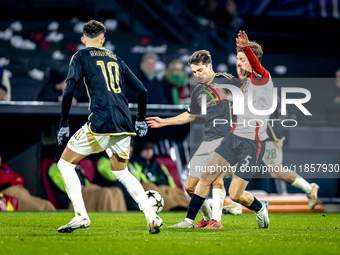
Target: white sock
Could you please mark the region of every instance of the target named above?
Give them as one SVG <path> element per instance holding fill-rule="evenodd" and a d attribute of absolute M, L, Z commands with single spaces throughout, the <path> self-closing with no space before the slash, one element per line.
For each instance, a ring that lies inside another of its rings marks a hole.
<path fill-rule="evenodd" d="M 85 217 L 89 219 L 84 203 L 81 191 L 81 184 L 77 174 L 75 170 L 76 165 L 70 163 L 62 159 L 60 159 L 57 164 L 62 176 L 64 183 L 65 188 L 69 198 L 72 202 L 76 217 L 77 216 L 81 216 L 82 218 L 86 218 Z"/>
<path fill-rule="evenodd" d="M 310 183 L 309 183 L 303 178 L 298 175 L 297 176 L 295 180 L 291 185 L 298 188 L 303 190 L 306 193 L 308 193 L 312 191 L 312 187 Z"/>
<path fill-rule="evenodd" d="M 205 200 L 200 209 L 201 210 L 199 210 L 203 217 L 206 222 L 207 220 L 208 219 L 212 219 L 212 211 L 207 200 Z"/>
<path fill-rule="evenodd" d="M 129 171 L 127 167 L 123 170 L 116 171 L 112 171 L 113 175 L 124 185 L 129 193 L 132 197 L 138 204 L 140 209 L 145 215 L 147 221 L 150 222 L 155 219 L 157 215 L 152 208 L 150 203 L 144 190 L 141 184 Z"/>
<path fill-rule="evenodd" d="M 226 195 L 226 191 L 221 189 L 213 189 L 212 191 L 213 195 L 212 214 L 212 219 L 217 221 L 220 222 L 221 220 L 222 211 L 223 207 L 224 200 Z"/>

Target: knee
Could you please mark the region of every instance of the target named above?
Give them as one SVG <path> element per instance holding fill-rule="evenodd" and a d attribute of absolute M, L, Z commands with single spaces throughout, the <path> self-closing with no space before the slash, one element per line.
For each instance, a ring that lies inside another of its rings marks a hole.
<path fill-rule="evenodd" d="M 280 174 L 277 172 L 271 171 L 269 172 L 272 178 L 276 179 L 280 179 Z"/>
<path fill-rule="evenodd" d="M 240 203 L 241 199 L 241 195 L 236 191 L 234 190 L 230 190 L 229 188 L 229 196 L 231 200 L 235 202 Z"/>
<path fill-rule="evenodd" d="M 201 186 L 199 187 L 209 187 L 213 185 L 214 181 L 212 178 L 201 178 L 198 184 L 199 185 Z"/>
<path fill-rule="evenodd" d="M 225 190 L 224 185 L 223 179 L 219 178 L 215 180 L 212 184 L 213 189 L 218 189 Z"/>
<path fill-rule="evenodd" d="M 192 183 L 187 182 L 185 185 L 185 189 L 187 193 L 190 197 L 194 194 L 195 188 L 197 186 L 190 184 Z"/>
<path fill-rule="evenodd" d="M 69 163 L 63 159 L 61 157 L 57 163 L 57 165 L 60 172 L 60 168 L 61 169 L 66 166 L 68 166 L 71 164 Z"/>

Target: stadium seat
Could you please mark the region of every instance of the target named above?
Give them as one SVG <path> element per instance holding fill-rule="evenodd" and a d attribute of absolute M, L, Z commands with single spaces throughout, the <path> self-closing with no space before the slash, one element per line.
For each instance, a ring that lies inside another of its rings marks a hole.
<path fill-rule="evenodd" d="M 94 164 L 92 160 L 88 158 L 86 158 L 82 160 L 77 164 L 84 170 L 85 178 L 91 183 L 92 183 L 95 176 L 95 168 Z"/>
<path fill-rule="evenodd" d="M 165 165 L 167 168 L 169 172 L 169 173 L 173 178 L 175 183 L 178 188 L 183 189 L 183 184 L 182 186 L 181 181 L 176 164 L 169 156 L 160 156 L 155 159 L 159 162 L 159 163 Z"/>

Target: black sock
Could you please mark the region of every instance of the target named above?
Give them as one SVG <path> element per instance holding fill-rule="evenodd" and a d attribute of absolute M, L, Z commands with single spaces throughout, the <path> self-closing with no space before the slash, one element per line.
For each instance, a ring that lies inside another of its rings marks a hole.
<path fill-rule="evenodd" d="M 261 202 L 259 202 L 254 196 L 254 200 L 251 205 L 247 207 L 246 205 L 246 207 L 251 210 L 257 212 L 262 209 L 262 205 Z"/>
<path fill-rule="evenodd" d="M 199 196 L 195 194 L 194 194 L 191 199 L 187 213 L 186 219 L 187 218 L 194 220 L 200 209 L 205 200 L 205 198 Z"/>

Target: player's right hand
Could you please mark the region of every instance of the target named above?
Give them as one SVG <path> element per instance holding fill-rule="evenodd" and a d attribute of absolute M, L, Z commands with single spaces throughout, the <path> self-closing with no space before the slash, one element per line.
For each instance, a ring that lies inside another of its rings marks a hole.
<path fill-rule="evenodd" d="M 160 128 L 164 126 L 163 119 L 162 119 L 158 117 L 148 117 L 147 116 L 146 121 L 149 127 L 154 128 Z"/>
<path fill-rule="evenodd" d="M 70 131 L 69 127 L 59 127 L 57 134 L 57 137 L 58 145 L 62 145 L 63 139 L 64 136 L 68 138 L 70 133 Z"/>
<path fill-rule="evenodd" d="M 240 30 L 238 34 L 238 37 L 236 39 L 236 43 L 237 47 L 242 48 L 249 46 L 249 42 L 247 34 L 243 31 Z"/>

